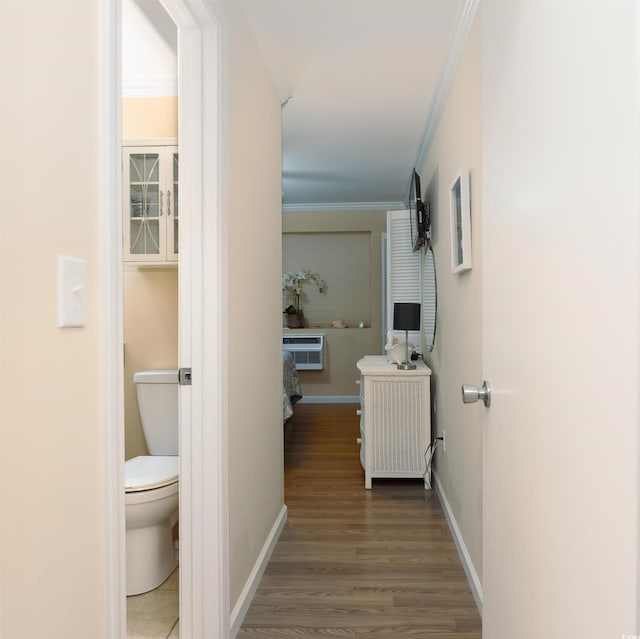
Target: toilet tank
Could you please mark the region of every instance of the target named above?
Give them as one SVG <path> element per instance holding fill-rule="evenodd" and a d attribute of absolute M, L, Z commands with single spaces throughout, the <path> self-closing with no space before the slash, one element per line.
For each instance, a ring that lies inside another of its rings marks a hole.
<path fill-rule="evenodd" d="M 178 455 L 179 428 L 178 387 L 178 370 L 151 370 L 136 372 L 133 377 L 136 387 L 139 411 L 147 446 L 151 455 Z"/>

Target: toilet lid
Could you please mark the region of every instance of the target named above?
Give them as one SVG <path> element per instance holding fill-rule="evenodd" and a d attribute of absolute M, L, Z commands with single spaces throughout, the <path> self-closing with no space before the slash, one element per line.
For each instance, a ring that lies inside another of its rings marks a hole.
<path fill-rule="evenodd" d="M 169 485 L 178 481 L 179 469 L 179 456 L 139 456 L 126 461 L 125 464 L 125 492 L 133 492 L 157 488 Z"/>

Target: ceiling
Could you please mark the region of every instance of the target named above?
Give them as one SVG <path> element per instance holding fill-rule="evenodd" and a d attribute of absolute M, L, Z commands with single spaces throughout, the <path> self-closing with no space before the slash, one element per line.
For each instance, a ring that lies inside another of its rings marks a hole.
<path fill-rule="evenodd" d="M 283 153 L 283 202 L 285 209 L 333 209 L 398 208 L 407 195 L 411 169 L 422 164 L 467 34 L 475 3 L 468 0 L 239 0 L 282 99 Z"/>
<path fill-rule="evenodd" d="M 345 210 L 402 208 L 407 196 L 412 167 L 422 166 L 448 92 L 477 4 L 478 0 L 238 0 L 254 34 L 282 101 L 283 153 L 283 209 L 288 210 Z M 175 28 L 159 5 L 162 0 L 124 0 L 123 5 L 123 91 L 125 95 L 145 95 L 148 83 L 165 86 L 168 95 L 175 91 Z"/>

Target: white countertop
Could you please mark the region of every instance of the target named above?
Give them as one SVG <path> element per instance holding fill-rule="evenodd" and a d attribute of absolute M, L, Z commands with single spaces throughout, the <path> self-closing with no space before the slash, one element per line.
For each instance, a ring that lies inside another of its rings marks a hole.
<path fill-rule="evenodd" d="M 385 375 L 416 376 L 430 375 L 431 371 L 421 359 L 413 362 L 417 368 L 413 370 L 404 370 L 398 369 L 396 364 L 389 362 L 386 356 L 382 355 L 372 355 L 364 357 L 357 362 L 357 367 L 363 375 Z"/>

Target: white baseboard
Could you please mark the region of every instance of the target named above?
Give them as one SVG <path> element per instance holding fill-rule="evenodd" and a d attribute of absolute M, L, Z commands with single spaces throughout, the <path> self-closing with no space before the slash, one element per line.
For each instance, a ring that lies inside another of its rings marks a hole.
<path fill-rule="evenodd" d="M 360 402 L 360 399 L 358 395 L 350 396 L 332 396 L 320 395 L 318 396 L 304 396 L 300 399 L 298 403 L 352 403 L 356 404 Z"/>
<path fill-rule="evenodd" d="M 445 493 L 444 488 L 436 472 L 434 471 L 435 486 L 443 508 L 444 513 L 446 518 L 466 575 L 481 617 L 483 613 L 483 595 L 481 582 L 472 561 L 452 510 Z"/>
<path fill-rule="evenodd" d="M 237 636 L 245 616 L 250 606 L 263 574 L 265 570 L 287 518 L 287 506 L 284 504 L 277 517 L 240 595 L 236 604 L 231 612 L 230 621 L 230 637 L 233 639 Z"/>

